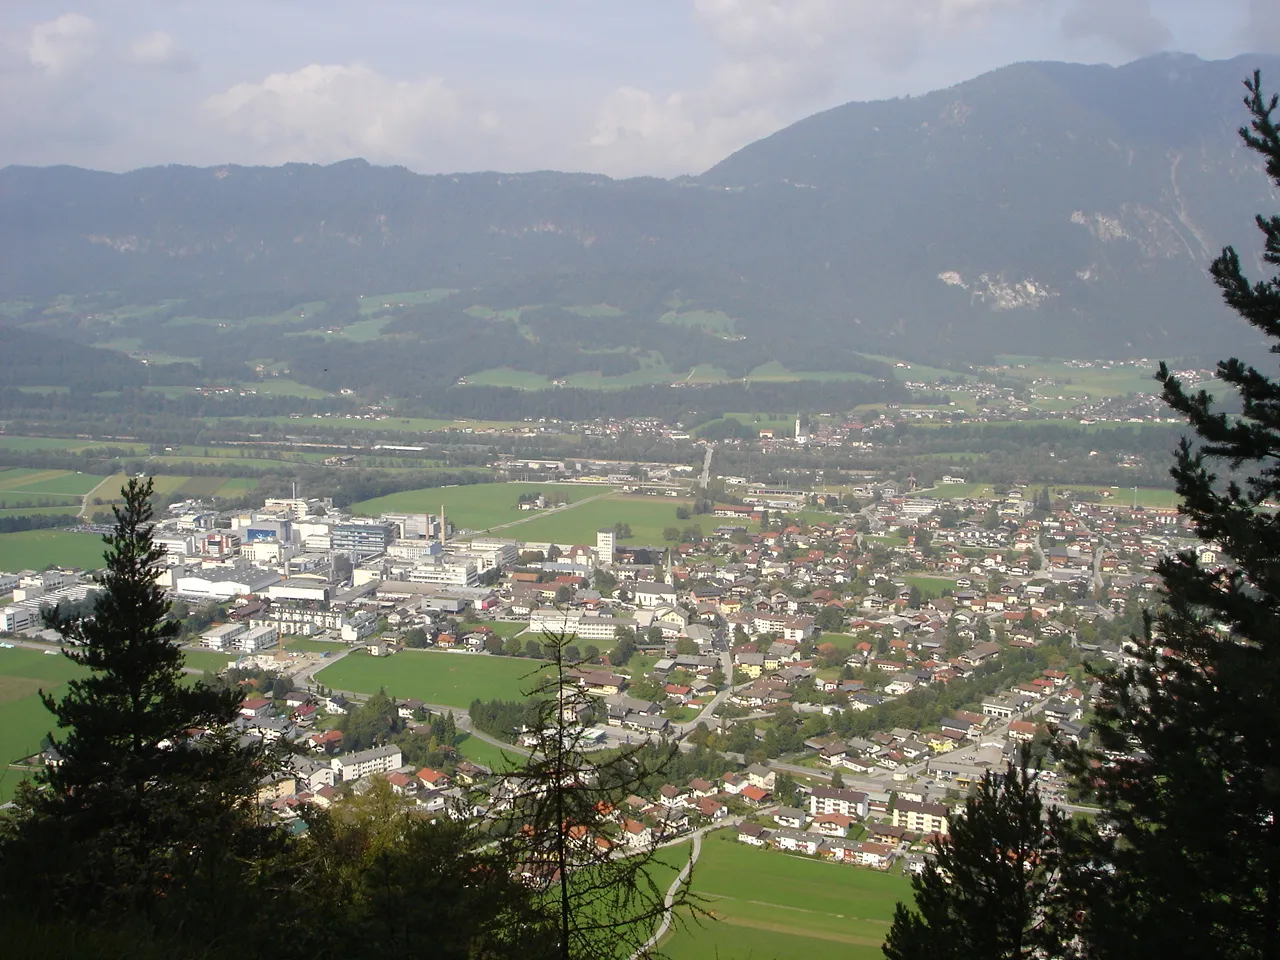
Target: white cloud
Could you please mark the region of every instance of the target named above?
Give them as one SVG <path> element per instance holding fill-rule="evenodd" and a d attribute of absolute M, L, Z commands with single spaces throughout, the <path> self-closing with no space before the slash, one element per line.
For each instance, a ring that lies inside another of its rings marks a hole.
<path fill-rule="evenodd" d="M 181 65 L 183 58 L 172 35 L 162 30 L 155 30 L 136 39 L 130 44 L 126 53 L 126 59 L 131 63 L 142 66 L 155 67 L 171 67 Z"/>
<path fill-rule="evenodd" d="M 1174 38 L 1169 28 L 1154 15 L 1151 0 L 1075 0 L 1074 4 L 1063 17 L 1063 28 L 1068 36 L 1075 38 L 1100 38 L 1113 43 L 1127 54 L 1145 56 L 1166 48 Z"/>
<path fill-rule="evenodd" d="M 500 128 L 500 118 L 491 110 L 474 106 L 441 79 L 396 80 L 359 63 L 347 65 L 313 64 L 289 73 L 275 73 L 256 83 L 243 82 L 204 100 L 205 110 L 222 131 L 240 139 L 258 162 L 278 163 L 293 160 L 328 162 L 359 156 L 382 163 L 424 164 L 438 169 L 441 156 L 449 156 L 460 140 L 479 137 Z"/>
<path fill-rule="evenodd" d="M 53 20 L 37 23 L 30 31 L 27 49 L 27 56 L 30 63 L 48 75 L 57 75 L 67 73 L 85 62 L 93 56 L 97 49 L 99 29 L 92 19 L 77 13 L 66 13 Z"/>
<path fill-rule="evenodd" d="M 850 57 L 868 58 L 887 70 L 910 66 L 923 42 L 977 27 L 994 13 L 1033 6 L 1038 0 L 691 0 L 693 12 L 715 43 L 719 57 L 706 84 L 699 89 L 662 95 L 631 86 L 617 88 L 602 102 L 590 142 L 595 166 L 612 172 L 699 172 L 748 142 L 769 133 L 829 94 L 838 71 Z"/>

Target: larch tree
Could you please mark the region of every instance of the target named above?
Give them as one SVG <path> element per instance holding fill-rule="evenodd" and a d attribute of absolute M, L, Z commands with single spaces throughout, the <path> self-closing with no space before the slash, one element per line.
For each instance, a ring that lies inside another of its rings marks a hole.
<path fill-rule="evenodd" d="M 657 956 L 654 933 L 665 923 L 677 925 L 706 914 L 691 887 L 691 869 L 679 871 L 671 864 L 687 855 L 680 848 L 668 853 L 659 845 L 675 832 L 663 817 L 649 823 L 631 819 L 623 810 L 624 800 L 653 786 L 677 748 L 664 741 L 654 763 L 646 740 L 593 757 L 584 719 L 593 715 L 598 703 L 578 686 L 566 654 L 571 636 L 543 634 L 551 660 L 531 694 L 539 705 L 533 753 L 525 763 L 505 775 L 507 789 L 491 812 L 507 861 L 535 892 L 544 930 L 558 960 L 578 960 Z"/>

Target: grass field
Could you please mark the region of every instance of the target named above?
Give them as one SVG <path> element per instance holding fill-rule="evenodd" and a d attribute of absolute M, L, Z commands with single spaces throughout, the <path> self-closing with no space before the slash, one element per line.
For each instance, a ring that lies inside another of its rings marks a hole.
<path fill-rule="evenodd" d="M 488 483 L 406 491 L 354 504 L 351 509 L 355 514 L 373 516 L 386 512 L 427 513 L 437 514 L 443 505 L 450 520 L 456 527 L 482 530 L 537 515 L 518 510 L 517 503 L 519 496 L 541 492 L 550 500 L 573 503 L 589 497 L 611 492 L 613 488 L 582 484 Z M 522 524 L 512 530 L 524 530 L 528 524 Z"/>
<path fill-rule="evenodd" d="M 259 484 L 258 478 L 195 477 L 170 474 L 151 474 L 157 493 L 176 493 L 188 498 L 207 499 L 216 497 L 231 498 L 241 497 Z M 98 496 L 105 501 L 118 500 L 118 493 L 129 478 L 124 474 L 117 474 L 106 479 Z M 105 506 L 90 504 L 89 513 L 109 509 Z M 235 462 L 227 458 L 210 458 L 210 462 Z M 162 458 L 157 458 L 153 463 L 153 467 L 160 464 Z M 251 461 L 256 464 L 265 461 Z"/>
<path fill-rule="evenodd" d="M 825 863 L 773 851 L 761 850 L 720 838 L 731 834 L 709 835 L 694 871 L 694 890 L 710 900 L 706 905 L 715 919 L 673 934 L 660 946 L 674 960 L 715 957 L 721 960 L 866 960 L 878 957 L 897 901 L 910 896 L 910 884 L 898 872 L 883 873 L 842 864 Z"/>
<path fill-rule="evenodd" d="M 23 494 L 61 496 L 70 499 L 82 496 L 92 490 L 103 478 L 99 476 L 64 470 L 38 470 L 19 468 L 0 469 L 0 497 L 15 498 Z"/>
<path fill-rule="evenodd" d="M 413 697 L 429 703 L 466 709 L 474 699 L 524 700 L 524 693 L 537 684 L 534 675 L 540 663 L 525 659 L 424 651 L 405 651 L 390 658 L 375 658 L 363 652 L 355 652 L 315 675 L 316 679 L 327 686 L 359 693 L 373 693 L 382 687 L 393 697 L 404 698 Z"/>
<path fill-rule="evenodd" d="M 918 588 L 925 599 L 939 598 L 943 589 L 955 590 L 955 580 L 950 578 L 914 575 L 906 575 L 901 578 L 909 586 L 914 586 Z"/>
<path fill-rule="evenodd" d="M 42 687 L 48 692 L 59 696 L 63 683 L 81 674 L 81 668 L 62 657 L 47 657 L 40 651 L 17 648 L 0 650 L 0 803 L 7 802 L 23 776 L 23 772 L 6 769 L 8 763 L 27 757 L 38 751 L 44 735 L 55 728 L 54 719 L 40 701 L 37 692 Z"/>
<path fill-rule="evenodd" d="M 26 569 L 42 569 L 50 565 L 96 569 L 101 566 L 104 545 L 100 537 L 91 534 L 71 533 L 54 530 L 35 530 L 16 533 L 0 534 L 0 570 L 14 572 Z"/>
<path fill-rule="evenodd" d="M 625 544 L 663 546 L 663 528 L 675 526 L 682 529 L 695 523 L 701 525 L 704 533 L 708 533 L 721 522 L 710 516 L 695 517 L 688 521 L 677 520 L 675 513 L 677 506 L 691 507 L 691 500 L 618 494 L 610 496 L 573 508 L 513 526 L 502 533 L 513 538 L 530 542 L 594 544 L 597 530 L 613 526 L 619 522 L 631 525 L 632 538 L 620 542 Z"/>
<path fill-rule="evenodd" d="M 522 757 L 512 751 L 508 751 L 467 734 L 458 746 L 458 750 L 467 758 L 497 772 L 509 769 L 518 764 Z"/>
<path fill-rule="evenodd" d="M 183 653 L 186 667 L 204 671 L 208 670 L 219 671 L 224 669 L 236 659 L 233 654 L 203 649 L 184 649 Z"/>

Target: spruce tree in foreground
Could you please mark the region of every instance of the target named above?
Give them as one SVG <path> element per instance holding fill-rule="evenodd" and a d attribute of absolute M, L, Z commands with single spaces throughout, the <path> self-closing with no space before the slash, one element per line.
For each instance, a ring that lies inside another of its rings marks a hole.
<path fill-rule="evenodd" d="M 230 893 L 227 884 L 242 886 L 273 850 L 278 833 L 258 819 L 256 785 L 271 766 L 263 747 L 241 745 L 226 729 L 236 716 L 243 695 L 237 690 L 217 690 L 183 681 L 183 656 L 175 641 L 181 624 L 166 617 L 170 605 L 155 580 L 163 553 L 152 537 L 151 481 L 129 480 L 115 513 L 115 530 L 106 536 L 105 567 L 92 617 L 50 622 L 73 648 L 65 655 L 90 671 L 87 677 L 71 681 L 61 699 L 42 692 L 42 700 L 56 718 L 59 732 L 49 737 L 62 762 L 47 768 L 19 793 L 17 814 L 6 825 L 0 849 L 0 879 L 9 902 L 80 915 L 127 913 L 146 916 L 158 906 L 171 915 L 199 895 L 203 911 L 217 909 Z"/>
<path fill-rule="evenodd" d="M 899 902 L 883 951 L 888 960 L 1008 960 L 1059 955 L 1058 945 L 1066 938 L 1058 898 L 1064 869 L 1059 842 L 1069 828 L 1065 818 L 1055 810 L 1044 811 L 1034 775 L 1011 762 L 1002 776 L 988 772 L 962 812 L 950 820 L 950 834 L 939 841 L 936 856 L 927 862 L 923 873 L 912 878 L 914 910 Z"/>
<path fill-rule="evenodd" d="M 1162 560 L 1157 568 L 1165 590 L 1164 605 L 1148 619 L 1144 636 L 1135 638 L 1137 665 L 1103 678 L 1105 703 L 1100 712 L 1101 750 L 1075 758 L 1076 772 L 1094 785 L 1115 837 L 1093 852 L 1099 867 L 1086 887 L 1089 952 L 1092 956 L 1280 958 L 1280 518 L 1272 507 L 1280 492 L 1280 382 L 1254 367 L 1232 358 L 1218 364 L 1217 378 L 1239 396 L 1241 415 L 1223 414 L 1205 391 L 1189 391 L 1163 364 L 1158 375 L 1166 402 L 1188 420 L 1196 439 L 1182 441 L 1171 472 L 1186 515 L 1203 541 L 1217 545 L 1220 562 L 1202 564 L 1191 550 Z M 1280 353 L 1280 275 L 1251 285 L 1234 249 L 1226 248 L 1210 270 L 1228 305 L 1272 341 L 1271 353 Z M 1280 132 L 1276 128 L 1278 99 L 1263 95 L 1259 74 L 1246 84 L 1251 126 L 1240 131 L 1247 146 L 1262 157 L 1270 180 L 1280 189 Z M 1280 216 L 1256 218 L 1264 239 L 1264 263 L 1280 268 Z"/>

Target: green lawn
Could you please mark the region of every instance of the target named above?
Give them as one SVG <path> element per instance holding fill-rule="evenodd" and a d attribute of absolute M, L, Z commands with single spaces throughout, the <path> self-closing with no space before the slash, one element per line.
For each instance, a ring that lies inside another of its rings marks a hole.
<path fill-rule="evenodd" d="M 925 599 L 939 598 L 943 589 L 955 590 L 955 580 L 951 578 L 916 575 L 906 575 L 901 578 L 909 586 L 914 586 L 918 588 Z"/>
<path fill-rule="evenodd" d="M 0 570 L 13 572 L 26 569 L 42 569 L 49 565 L 95 569 L 101 566 L 104 545 L 100 537 L 92 534 L 71 533 L 54 530 L 35 530 L 16 533 L 0 534 Z"/>
<path fill-rule="evenodd" d="M 756 849 L 721 838 L 729 833 L 709 835 L 694 871 L 694 890 L 710 900 L 705 906 L 715 918 L 673 934 L 661 947 L 674 960 L 713 957 L 723 960 L 858 960 L 878 957 L 897 901 L 910 895 L 909 882 L 896 871 L 887 874 L 843 864 L 826 863 L 773 851 Z"/>
<path fill-rule="evenodd" d="M 709 533 L 722 521 L 710 516 L 694 517 L 687 521 L 677 520 L 675 512 L 678 506 L 690 507 L 692 502 L 682 499 L 618 494 L 571 509 L 516 525 L 503 532 L 507 536 L 524 541 L 587 544 L 594 544 L 597 530 L 622 522 L 631 525 L 632 537 L 620 544 L 663 546 L 663 529 L 674 526 L 681 529 L 696 524 L 701 526 L 704 534 Z"/>
<path fill-rule="evenodd" d="M 462 635 L 486 626 L 495 634 L 504 638 L 515 636 L 525 631 L 529 625 L 523 622 L 488 621 L 480 621 L 461 624 L 459 628 Z"/>
<path fill-rule="evenodd" d="M 541 663 L 525 659 L 449 653 L 434 651 L 405 651 L 391 657 L 377 659 L 363 652 L 355 652 L 317 674 L 315 679 L 329 687 L 361 693 L 374 693 L 381 687 L 396 698 L 419 698 L 427 703 L 466 708 L 475 698 L 519 700 L 538 683 L 534 675 Z"/>
<path fill-rule="evenodd" d="M 0 650 L 0 803 L 7 802 L 24 774 L 20 771 L 6 769 L 7 764 L 38 752 L 43 736 L 55 728 L 54 718 L 43 706 L 37 692 L 42 685 L 47 692 L 60 695 L 64 682 L 81 674 L 83 670 L 65 658 L 47 656 L 41 651 L 17 648 Z"/>
<path fill-rule="evenodd" d="M 184 649 L 183 653 L 186 667 L 192 668 L 203 671 L 220 671 L 224 669 L 235 660 L 235 656 L 227 653 L 204 649 Z"/>
<path fill-rule="evenodd" d="M 521 755 L 503 749 L 468 734 L 458 746 L 459 751 L 467 758 L 497 772 L 510 769 L 524 759 Z"/>
<path fill-rule="evenodd" d="M 406 491 L 354 504 L 350 510 L 358 515 L 375 516 L 385 512 L 426 513 L 437 514 L 443 505 L 449 519 L 456 527 L 482 530 L 538 515 L 518 509 L 517 502 L 521 495 L 543 493 L 549 500 L 573 503 L 589 497 L 611 492 L 613 488 L 586 484 L 484 483 Z M 527 528 L 528 523 L 511 529 L 518 532 Z M 594 528 L 590 534 L 593 543 L 595 534 Z"/>

